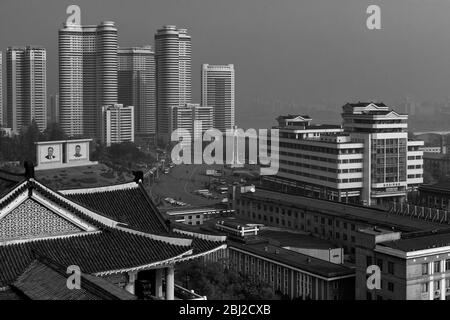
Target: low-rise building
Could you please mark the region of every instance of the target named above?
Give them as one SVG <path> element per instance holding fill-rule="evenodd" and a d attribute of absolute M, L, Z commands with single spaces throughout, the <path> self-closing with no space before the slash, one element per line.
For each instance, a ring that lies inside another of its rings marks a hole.
<path fill-rule="evenodd" d="M 427 185 L 423 185 L 419 187 L 419 192 L 418 197 L 416 201 L 419 205 L 427 207 L 440 209 L 445 210 L 450 210 L 450 182 L 441 182 L 435 184 Z"/>
<path fill-rule="evenodd" d="M 450 300 L 450 236 L 448 232 L 441 233 L 429 232 L 406 235 L 393 231 L 369 228 L 359 231 L 356 254 L 356 300 Z M 367 286 L 367 268 L 374 265 L 378 266 L 380 271 L 380 286 L 374 288 Z"/>
<path fill-rule="evenodd" d="M 304 233 L 268 227 L 263 224 L 250 223 L 245 220 L 230 217 L 210 220 L 204 225 L 195 227 L 203 233 L 227 235 L 227 249 L 225 255 L 209 255 L 208 258 L 216 257 L 216 261 L 222 261 L 226 266 L 255 280 L 267 284 L 275 293 L 290 299 L 317 300 L 349 300 L 354 299 L 354 268 L 342 262 L 343 249 L 329 242 L 313 237 Z M 187 229 L 183 226 L 178 225 L 181 229 Z"/>
<path fill-rule="evenodd" d="M 351 204 L 339 203 L 330 200 L 318 199 L 257 188 L 255 192 L 240 193 L 238 188 L 235 192 L 229 195 L 236 217 L 240 219 L 244 219 L 253 223 L 308 233 L 316 237 L 327 240 L 344 248 L 345 256 L 348 261 L 354 261 L 357 230 L 375 226 L 391 230 L 400 231 L 405 233 L 421 231 L 446 230 L 449 224 L 449 219 L 443 219 L 444 215 L 437 215 L 428 209 L 421 215 L 414 216 L 414 212 L 409 214 L 396 210 L 392 206 L 391 211 Z"/>

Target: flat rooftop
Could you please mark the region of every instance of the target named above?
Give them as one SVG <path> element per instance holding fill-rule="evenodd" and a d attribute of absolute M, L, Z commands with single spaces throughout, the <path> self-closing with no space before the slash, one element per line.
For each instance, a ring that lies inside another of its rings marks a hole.
<path fill-rule="evenodd" d="M 392 241 L 380 243 L 379 245 L 403 251 L 404 252 L 408 252 L 428 249 L 441 247 L 450 246 L 450 233 L 445 233 L 441 234 L 431 234 L 423 236 L 414 237 L 396 240 L 397 241 Z"/>
<path fill-rule="evenodd" d="M 392 214 L 386 211 L 379 209 L 330 201 L 330 200 L 317 199 L 298 195 L 294 195 L 257 188 L 255 193 L 244 193 L 240 195 L 243 198 L 260 200 L 266 202 L 271 202 L 275 204 L 290 205 L 298 208 L 312 210 L 331 216 L 344 218 L 365 224 L 391 229 L 394 228 L 394 231 L 411 232 L 435 230 L 450 230 L 450 225 L 403 216 Z"/>
<path fill-rule="evenodd" d="M 354 269 L 343 265 L 336 264 L 299 253 L 266 243 L 250 244 L 244 244 L 230 241 L 228 245 L 229 247 L 233 247 L 248 252 L 253 253 L 271 260 L 279 262 L 322 277 L 329 278 L 348 276 L 354 275 L 355 273 Z"/>
<path fill-rule="evenodd" d="M 437 153 L 423 152 L 423 157 L 424 159 L 433 160 L 450 160 L 450 155 L 448 154 Z"/>
<path fill-rule="evenodd" d="M 450 196 L 450 182 L 440 182 L 438 183 L 437 183 L 429 185 L 421 185 L 419 188 L 420 191 L 426 191 L 441 192 L 439 193 L 445 192 L 449 193 Z"/>
<path fill-rule="evenodd" d="M 327 249 L 338 248 L 340 247 L 329 241 L 314 237 L 306 233 L 292 232 L 289 230 L 273 230 L 264 228 L 258 233 L 260 237 L 279 242 L 280 246 L 285 247 L 290 247 L 322 249 L 329 250 Z"/>

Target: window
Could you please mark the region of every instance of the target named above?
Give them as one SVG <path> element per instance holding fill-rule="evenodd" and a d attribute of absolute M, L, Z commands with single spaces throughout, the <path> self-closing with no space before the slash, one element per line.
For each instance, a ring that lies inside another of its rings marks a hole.
<path fill-rule="evenodd" d="M 422 293 L 427 293 L 428 291 L 428 282 L 424 283 L 422 283 L 421 289 Z"/>
<path fill-rule="evenodd" d="M 436 280 L 438 281 L 434 281 L 434 290 L 440 290 L 440 280 Z"/>
<path fill-rule="evenodd" d="M 394 283 L 390 282 L 388 282 L 388 290 L 392 292 L 394 291 Z"/>
<path fill-rule="evenodd" d="M 440 267 L 440 261 L 436 261 L 432 264 L 434 264 L 434 273 L 438 273 L 441 272 Z"/>
<path fill-rule="evenodd" d="M 381 272 L 383 269 L 383 263 L 382 259 L 377 259 L 377 264 L 376 262 L 377 265 L 380 269 Z"/>
<path fill-rule="evenodd" d="M 447 259 L 445 262 L 445 271 L 450 271 L 450 259 Z"/>
<path fill-rule="evenodd" d="M 427 275 L 428 273 L 428 263 L 423 263 L 422 266 L 422 275 Z"/>
<path fill-rule="evenodd" d="M 388 273 L 390 274 L 394 274 L 394 263 L 389 261 L 388 264 Z"/>

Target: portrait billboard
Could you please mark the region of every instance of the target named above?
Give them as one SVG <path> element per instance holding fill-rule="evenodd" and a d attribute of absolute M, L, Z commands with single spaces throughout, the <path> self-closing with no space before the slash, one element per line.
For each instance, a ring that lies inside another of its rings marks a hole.
<path fill-rule="evenodd" d="M 42 144 L 44 145 L 39 145 L 38 149 L 39 159 L 39 163 L 43 164 L 60 163 L 62 162 L 62 145 L 60 144 Z"/>
<path fill-rule="evenodd" d="M 76 161 L 80 161 L 82 160 L 84 161 L 89 160 L 89 141 L 77 141 L 77 142 L 70 143 L 72 142 L 67 142 L 67 158 L 68 162 Z"/>

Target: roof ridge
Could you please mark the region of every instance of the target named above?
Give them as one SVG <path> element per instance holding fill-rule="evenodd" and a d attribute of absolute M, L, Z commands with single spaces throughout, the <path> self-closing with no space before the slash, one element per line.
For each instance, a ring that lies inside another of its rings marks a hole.
<path fill-rule="evenodd" d="M 71 189 L 63 190 L 59 190 L 58 192 L 64 195 L 73 194 L 81 194 L 96 193 L 110 191 L 126 190 L 138 188 L 139 185 L 135 182 L 130 182 L 122 184 L 105 186 L 88 188 Z"/>
<path fill-rule="evenodd" d="M 200 233 L 175 228 L 172 230 L 174 233 L 178 233 L 184 235 L 189 236 L 193 238 L 216 242 L 224 242 L 228 239 L 227 238 L 226 236 L 217 235 L 213 235 Z"/>
<path fill-rule="evenodd" d="M 117 226 L 113 229 L 120 231 L 132 234 L 149 238 L 153 240 L 165 242 L 173 245 L 184 246 L 191 246 L 193 240 L 191 239 L 184 238 L 172 237 L 169 235 L 159 235 L 142 232 L 131 228 L 126 228 L 121 226 Z"/>

